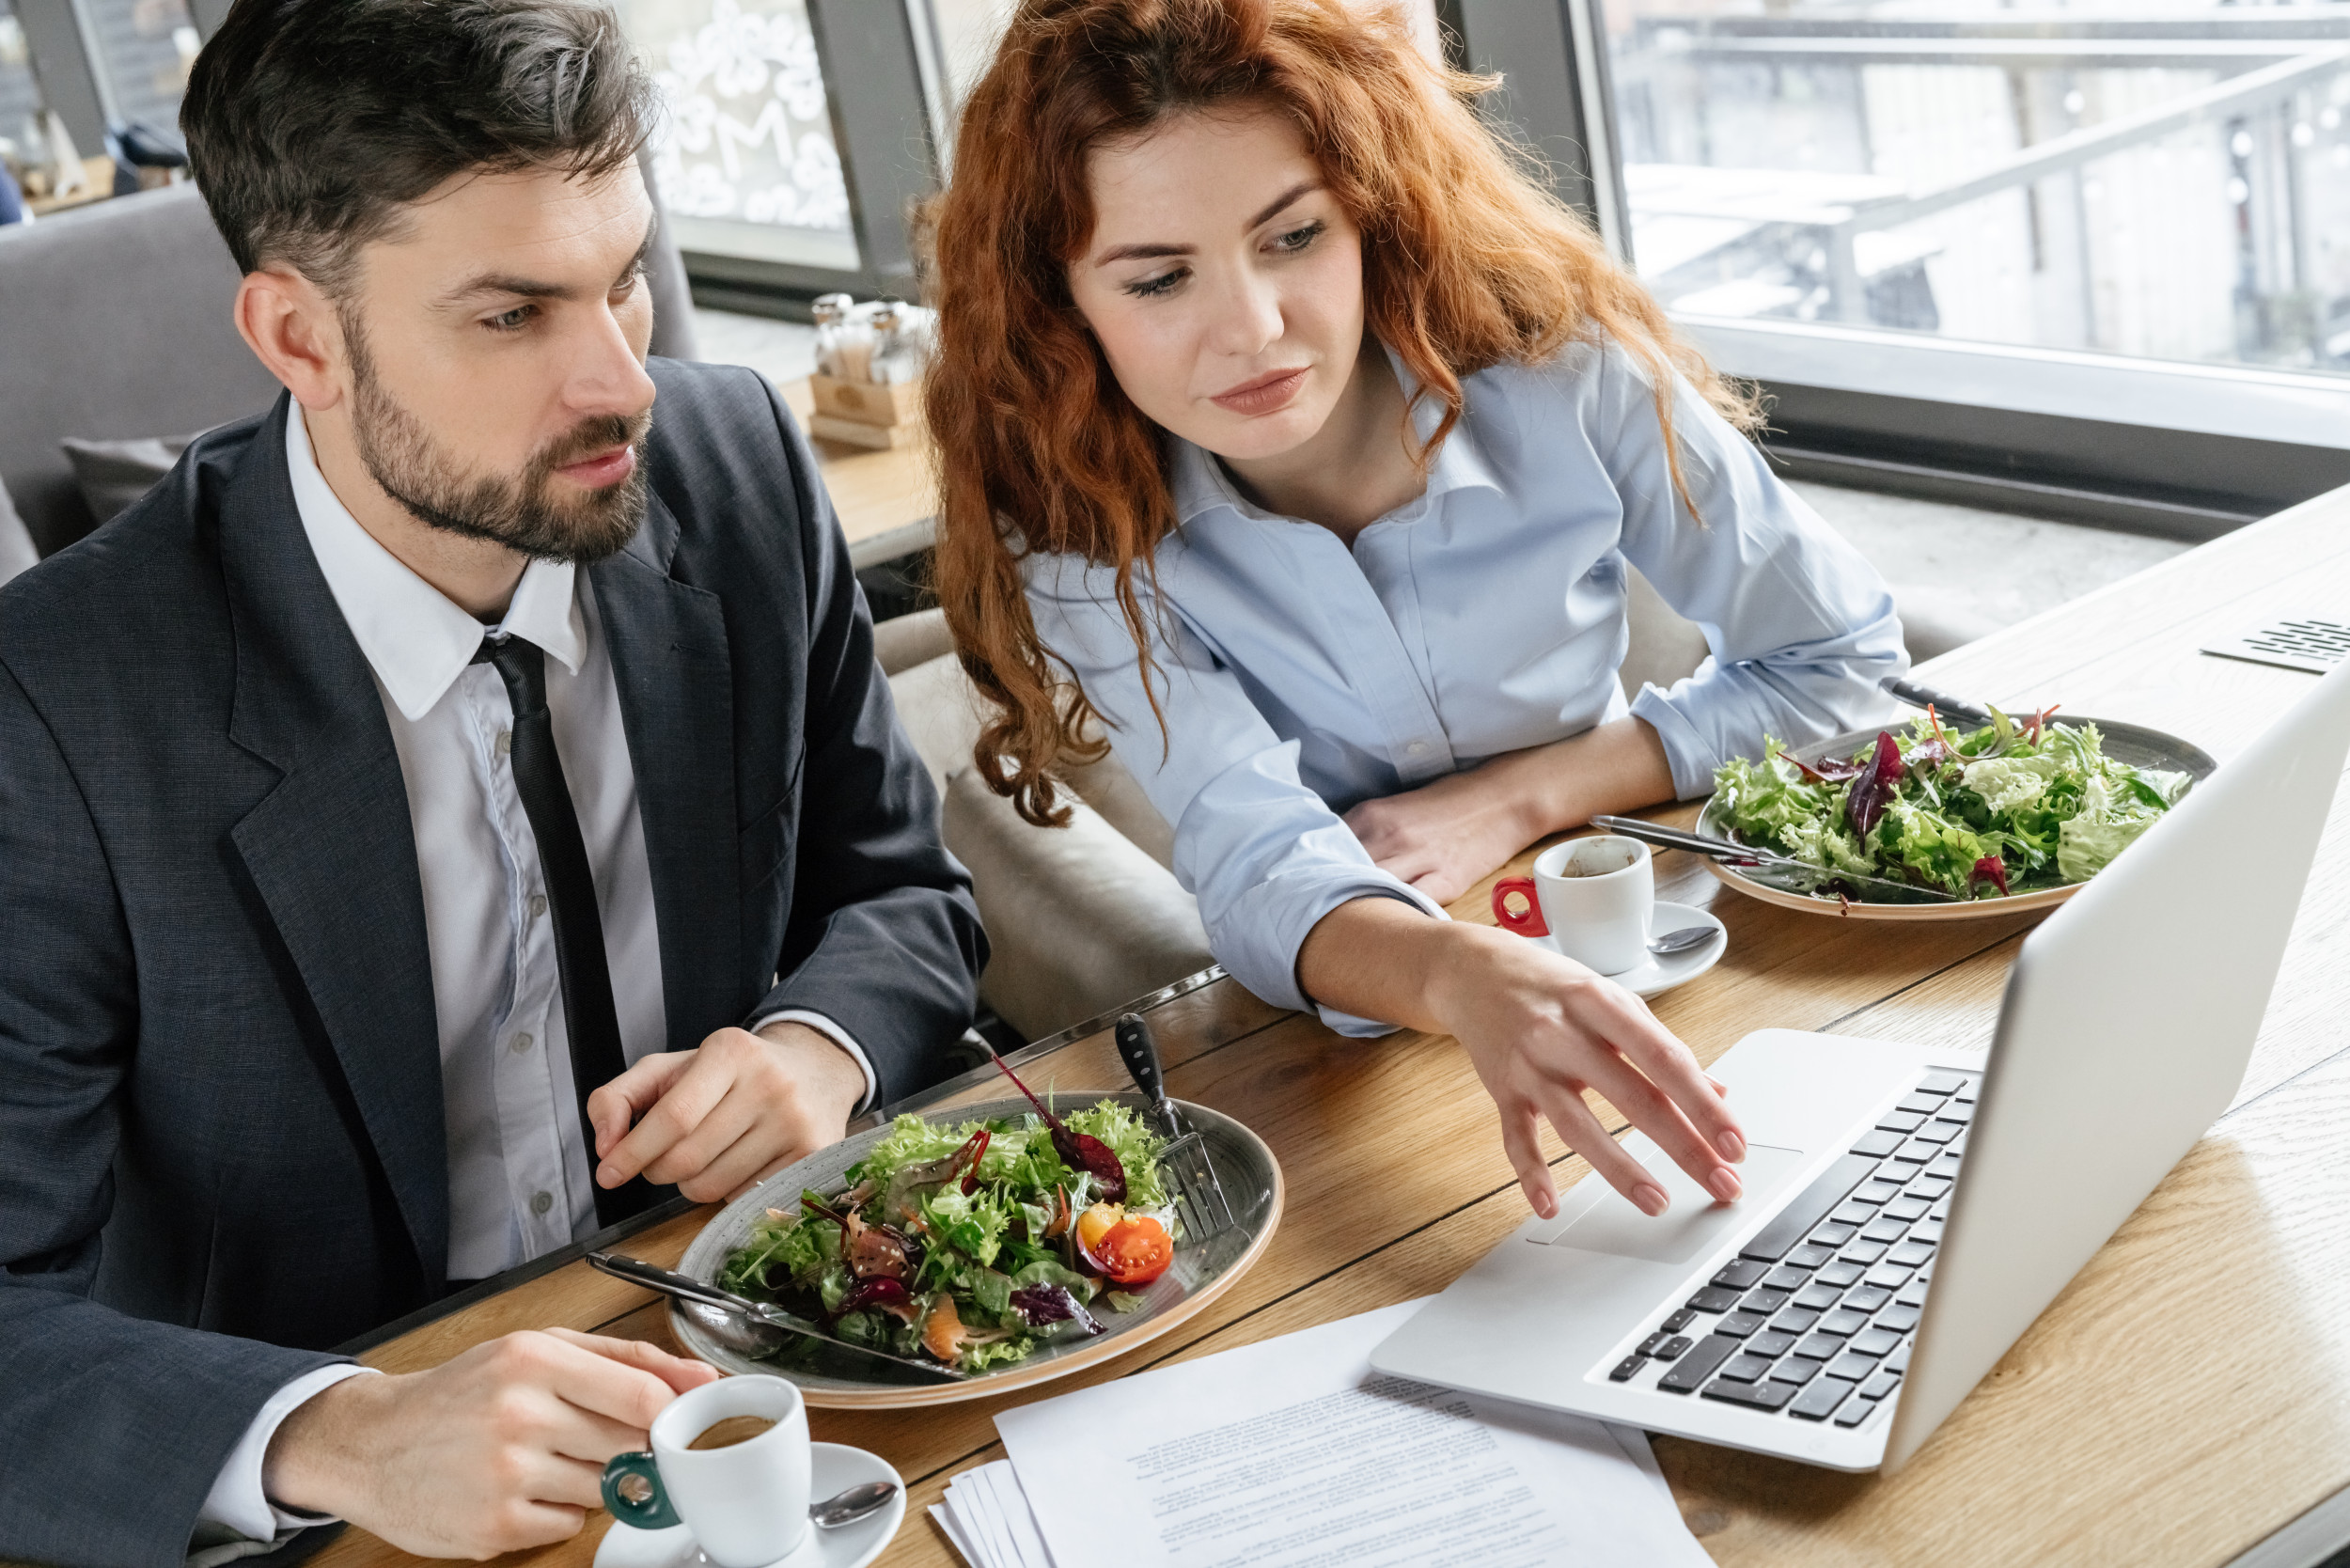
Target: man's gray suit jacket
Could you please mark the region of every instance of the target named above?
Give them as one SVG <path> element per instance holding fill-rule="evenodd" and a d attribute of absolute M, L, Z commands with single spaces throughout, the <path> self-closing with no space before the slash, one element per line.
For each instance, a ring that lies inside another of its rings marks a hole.
<path fill-rule="evenodd" d="M 283 398 L 272 412 L 201 437 L 164 482 L 113 524 L 0 588 L 0 1557 L 118 1568 L 179 1563 L 215 1472 L 267 1397 L 343 1342 L 442 1295 L 449 1215 L 439 1052 L 417 860 L 401 772 L 374 681 L 308 546 L 288 479 Z M 885 1101 L 932 1082 L 972 1013 L 985 946 L 964 872 L 938 842 L 936 794 L 896 720 L 844 543 L 806 444 L 768 385 L 748 370 L 655 360 L 649 519 L 627 549 L 586 571 L 609 644 L 650 856 L 670 1050 L 774 1008 L 809 1008 L 836 1020 L 866 1047 Z"/>

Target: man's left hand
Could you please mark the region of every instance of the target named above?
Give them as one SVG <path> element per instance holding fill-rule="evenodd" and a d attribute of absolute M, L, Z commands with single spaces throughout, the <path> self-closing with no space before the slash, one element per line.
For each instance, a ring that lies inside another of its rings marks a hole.
<path fill-rule="evenodd" d="M 595 1131 L 598 1185 L 615 1188 L 639 1173 L 655 1184 L 675 1184 L 683 1195 L 699 1202 L 731 1199 L 775 1171 L 838 1140 L 865 1086 L 862 1072 L 846 1051 L 816 1030 L 796 1023 L 777 1023 L 757 1034 L 732 1027 L 715 1031 L 696 1050 L 650 1055 L 590 1095 L 588 1110 Z"/>

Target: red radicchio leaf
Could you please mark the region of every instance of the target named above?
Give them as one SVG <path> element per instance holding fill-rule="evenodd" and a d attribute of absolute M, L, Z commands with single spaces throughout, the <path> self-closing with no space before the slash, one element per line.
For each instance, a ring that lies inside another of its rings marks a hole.
<path fill-rule="evenodd" d="M 1843 760 L 1832 758 L 1825 759 L 1818 764 L 1808 763 L 1791 755 L 1782 753 L 1798 771 L 1812 782 L 1826 784 L 1842 782 L 1856 776 L 1863 771 L 1860 765 Z"/>
<path fill-rule="evenodd" d="M 2009 892 L 2004 863 L 2000 856 L 1994 855 L 1984 856 L 1978 860 L 1972 869 L 1970 882 L 1981 880 L 1989 880 L 1997 886 L 2000 894 L 2006 896 Z"/>
<path fill-rule="evenodd" d="M 957 1160 L 966 1169 L 961 1186 L 962 1193 L 968 1195 L 974 1192 L 978 1184 L 978 1168 L 993 1136 L 986 1128 L 977 1132 L 958 1152 Z M 967 1152 L 967 1162 L 964 1157 Z"/>
<path fill-rule="evenodd" d="M 1052 1144 L 1065 1165 L 1089 1172 L 1094 1177 L 1103 1201 L 1117 1203 L 1125 1200 L 1128 1178 L 1116 1153 L 1095 1137 L 1070 1129 L 1043 1105 L 1001 1058 L 990 1050 L 996 1065 L 1032 1104 L 1050 1128 Z"/>
<path fill-rule="evenodd" d="M 1952 760 L 1955 755 L 1944 740 L 1935 738 L 1924 741 L 1912 747 L 1906 759 L 1907 765 L 1914 769 L 1921 769 Z"/>
<path fill-rule="evenodd" d="M 1853 782 L 1847 803 L 1848 816 L 1857 838 L 1864 840 L 1885 812 L 1904 773 L 1904 761 L 1897 743 L 1888 731 L 1879 731 L 1872 767 Z"/>
<path fill-rule="evenodd" d="M 1105 1331 L 1066 1287 L 1049 1284 L 1036 1284 L 1010 1293 L 1010 1304 L 1020 1310 L 1031 1326 L 1041 1327 L 1052 1323 L 1073 1321 L 1087 1335 L 1098 1335 Z"/>
<path fill-rule="evenodd" d="M 870 1306 L 905 1306 L 911 1304 L 912 1298 L 907 1287 L 900 1279 L 889 1278 L 876 1278 L 864 1280 L 851 1289 L 842 1301 L 838 1316 Z"/>

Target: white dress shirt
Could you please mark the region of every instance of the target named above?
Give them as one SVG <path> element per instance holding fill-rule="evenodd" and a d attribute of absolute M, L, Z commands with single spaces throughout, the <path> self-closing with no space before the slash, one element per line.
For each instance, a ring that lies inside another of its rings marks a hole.
<path fill-rule="evenodd" d="M 1675 384 L 1674 430 L 1698 517 L 1676 497 L 1650 379 L 1616 346 L 1580 342 L 1543 366 L 1501 366 L 1464 378 L 1465 414 L 1435 458 L 1424 492 L 1365 527 L 1353 541 L 1252 504 L 1204 449 L 1173 439 L 1168 472 L 1178 525 L 1134 584 L 1156 639 L 1164 743 L 1107 568 L 1073 556 L 1034 554 L 1024 564 L 1038 635 L 1079 679 L 1123 761 L 1174 828 L 1174 871 L 1198 897 L 1215 957 L 1248 989 L 1279 1007 L 1309 1006 L 1293 972 L 1304 937 L 1329 910 L 1359 896 L 1397 897 L 1441 917 L 1439 907 L 1374 864 L 1340 817 L 1355 803 L 1416 788 L 1499 754 L 1569 738 L 1630 712 L 1654 728 L 1683 799 L 1710 792 L 1714 769 L 1731 755 L 1758 755 L 1765 733 L 1797 744 L 1876 721 L 1890 708 L 1876 682 L 1907 667 L 1894 601 L 1872 568 L 1771 473 L 1763 458 L 1684 383 Z M 1713 658 L 1669 691 L 1622 692 L 1627 560 L 1706 635 Z M 1380 1033 L 1389 1026 L 1322 1009 L 1325 1023 L 1346 1034 Z M 1423 440 L 1441 412 L 1432 401 L 1414 412 Z M 1407 396 L 1417 383 L 1390 353 Z"/>
<path fill-rule="evenodd" d="M 503 680 L 491 665 L 471 663 L 486 634 L 518 635 L 545 652 L 547 698 L 557 751 L 591 866 L 624 1057 L 632 1064 L 668 1046 L 653 890 L 619 693 L 594 601 L 573 564 L 535 560 L 525 568 L 500 625 L 486 627 L 400 562 L 357 523 L 322 478 L 297 406 L 287 423 L 287 462 L 302 525 L 337 604 L 372 670 L 403 774 L 417 854 L 437 1022 L 447 1152 L 450 1228 L 445 1274 L 457 1281 L 487 1277 L 592 1234 L 598 1228 L 590 1149 L 579 1121 L 553 929 L 536 840 L 517 792 L 509 760 L 512 709 Z M 266 1405 L 223 1469 L 200 1517 L 252 1540 L 313 1522 L 271 1507 L 260 1487 L 261 1459 L 279 1421 L 304 1399 L 360 1369 L 337 1365 L 291 1382 Z M 749 1023 L 803 1022 L 838 1043 L 860 1066 L 870 1101 L 876 1080 L 860 1046 L 830 1018 L 802 1010 L 781 1010 Z"/>

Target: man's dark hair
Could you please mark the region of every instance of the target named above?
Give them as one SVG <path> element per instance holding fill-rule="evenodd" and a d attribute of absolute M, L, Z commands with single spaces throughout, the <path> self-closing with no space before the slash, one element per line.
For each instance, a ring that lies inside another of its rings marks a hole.
<path fill-rule="evenodd" d="M 288 264 L 333 294 L 346 285 L 359 246 L 395 232 L 401 210 L 462 171 L 509 172 L 540 166 L 593 178 L 616 171 L 637 154 L 653 119 L 652 86 L 610 8 L 575 0 L 238 0 L 195 63 L 180 116 L 195 177 L 241 270 Z"/>

